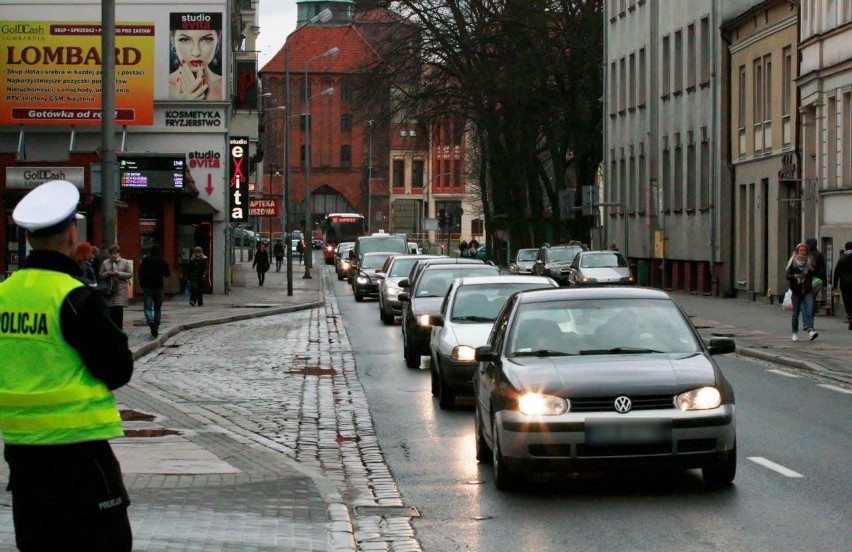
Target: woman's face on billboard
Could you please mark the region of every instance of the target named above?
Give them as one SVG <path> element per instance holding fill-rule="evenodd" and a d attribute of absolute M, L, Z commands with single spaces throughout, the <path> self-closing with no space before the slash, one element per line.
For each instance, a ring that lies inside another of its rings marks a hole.
<path fill-rule="evenodd" d="M 216 54 L 219 40 L 218 32 L 207 30 L 179 30 L 174 33 L 173 43 L 177 56 L 181 63 L 185 63 L 193 72 L 198 73 L 208 66 Z"/>

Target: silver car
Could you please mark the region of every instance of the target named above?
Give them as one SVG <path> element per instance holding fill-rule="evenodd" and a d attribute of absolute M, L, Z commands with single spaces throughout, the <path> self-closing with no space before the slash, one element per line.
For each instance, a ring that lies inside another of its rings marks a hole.
<path fill-rule="evenodd" d="M 408 277 L 411 269 L 417 260 L 437 257 L 432 255 L 414 254 L 410 255 L 400 255 L 389 257 L 383 269 L 385 276 L 379 287 L 379 311 L 381 321 L 387 325 L 393 324 L 396 317 L 402 315 L 401 304 L 398 298 L 401 289 L 398 284 L 403 279 Z"/>
<path fill-rule="evenodd" d="M 710 355 L 736 352 L 732 338 L 712 338 L 707 346 L 677 304 L 663 291 L 639 288 L 594 288 L 524 291 L 511 296 L 496 322 L 486 344 L 475 351 L 479 365 L 474 376 L 476 456 L 480 462 L 493 462 L 497 488 L 509 488 L 535 469 L 576 471 L 620 466 L 653 465 L 662 467 L 701 468 L 707 486 L 728 486 L 736 474 L 736 411 L 733 389 Z"/>
<path fill-rule="evenodd" d="M 509 265 L 509 272 L 512 274 L 532 274 L 533 267 L 538 256 L 538 249 L 534 248 L 526 248 L 516 251 L 514 258 Z"/>
<path fill-rule="evenodd" d="M 351 266 L 351 261 L 349 257 L 349 252 L 353 250 L 355 245 L 354 242 L 343 242 L 338 245 L 335 254 L 335 270 L 338 280 L 346 280 Z"/>
<path fill-rule="evenodd" d="M 430 320 L 433 327 L 430 340 L 432 395 L 439 397 L 439 406 L 443 409 L 453 408 L 457 393 L 470 392 L 472 387 L 472 377 L 476 367 L 474 356 L 475 348 L 485 344 L 495 319 L 511 294 L 518 291 L 559 286 L 556 282 L 547 277 L 505 275 L 501 276 L 466 277 L 455 280 L 448 293 L 439 315 L 433 315 Z"/>
<path fill-rule="evenodd" d="M 568 283 L 570 287 L 627 285 L 635 285 L 635 281 L 627 262 L 621 253 L 614 251 L 584 251 L 578 253 L 575 257 L 568 274 Z"/>

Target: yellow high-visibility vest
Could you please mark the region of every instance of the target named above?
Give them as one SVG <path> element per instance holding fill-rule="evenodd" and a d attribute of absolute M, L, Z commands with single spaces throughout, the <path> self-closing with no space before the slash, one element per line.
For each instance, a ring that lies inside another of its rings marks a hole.
<path fill-rule="evenodd" d="M 106 385 L 91 374 L 77 351 L 66 342 L 61 332 L 60 311 L 65 297 L 74 289 L 85 284 L 70 275 L 54 271 L 37 269 L 21 269 L 0 283 L 0 400 L 0 431 L 5 442 L 12 444 L 67 444 L 123 436 L 120 418 L 114 397 Z"/>

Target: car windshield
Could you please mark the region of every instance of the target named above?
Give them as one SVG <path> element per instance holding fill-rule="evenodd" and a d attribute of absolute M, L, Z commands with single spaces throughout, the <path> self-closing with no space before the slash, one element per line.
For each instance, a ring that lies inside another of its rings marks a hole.
<path fill-rule="evenodd" d="M 622 267 L 628 267 L 627 263 L 623 256 L 617 253 L 611 253 L 606 252 L 602 253 L 585 254 L 580 257 L 580 268 L 599 268 Z"/>
<path fill-rule="evenodd" d="M 538 251 L 534 249 L 526 249 L 518 251 L 517 261 L 521 262 L 528 261 L 535 261 L 537 256 Z"/>
<path fill-rule="evenodd" d="M 548 255 L 548 262 L 561 262 L 572 261 L 578 252 L 583 249 L 579 246 L 572 246 L 570 247 L 555 247 L 550 249 Z"/>
<path fill-rule="evenodd" d="M 419 278 L 417 284 L 416 297 L 444 297 L 449 289 L 454 279 L 467 276 L 486 276 L 499 274 L 499 271 L 494 267 L 486 265 L 457 265 L 450 269 L 427 270 L 423 272 Z"/>
<path fill-rule="evenodd" d="M 579 355 L 666 353 L 694 354 L 701 350 L 692 328 L 673 301 L 665 299 L 612 299 L 563 300 L 529 303 L 519 306 L 509 341 L 509 356 L 554 354 Z"/>
<path fill-rule="evenodd" d="M 342 255 L 347 253 L 353 249 L 354 247 L 354 243 L 351 243 L 347 244 L 342 244 L 338 246 L 337 250 L 338 254 Z"/>
<path fill-rule="evenodd" d="M 389 255 L 385 253 L 381 254 L 371 254 L 365 255 L 360 266 L 361 269 L 373 269 L 380 268 L 383 266 Z"/>
<path fill-rule="evenodd" d="M 393 262 L 389 270 L 388 277 L 407 277 L 409 274 L 414 264 L 418 259 L 412 258 L 405 259 L 398 259 Z"/>
<path fill-rule="evenodd" d="M 392 251 L 399 252 L 407 252 L 407 241 L 402 237 L 386 236 L 388 237 L 376 237 L 362 238 L 359 242 L 360 245 L 359 250 L 361 254 L 372 252 Z"/>
<path fill-rule="evenodd" d="M 475 284 L 459 286 L 454 297 L 451 317 L 452 321 L 489 322 L 495 319 L 511 294 L 517 291 L 547 287 L 546 284 L 530 282 L 526 283 L 513 282 L 509 283 Z"/>

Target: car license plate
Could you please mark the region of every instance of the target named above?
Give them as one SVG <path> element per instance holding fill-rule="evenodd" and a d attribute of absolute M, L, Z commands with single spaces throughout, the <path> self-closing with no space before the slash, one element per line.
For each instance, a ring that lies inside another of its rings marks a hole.
<path fill-rule="evenodd" d="M 672 438 L 671 421 L 646 420 L 642 421 L 634 420 L 621 422 L 603 421 L 591 421 L 587 420 L 585 426 L 585 444 L 594 445 L 640 444 L 670 442 Z"/>

